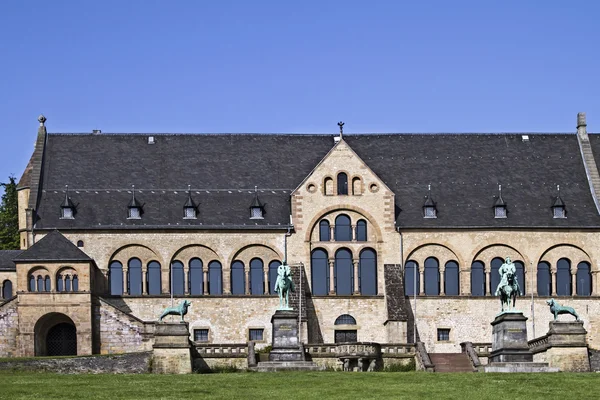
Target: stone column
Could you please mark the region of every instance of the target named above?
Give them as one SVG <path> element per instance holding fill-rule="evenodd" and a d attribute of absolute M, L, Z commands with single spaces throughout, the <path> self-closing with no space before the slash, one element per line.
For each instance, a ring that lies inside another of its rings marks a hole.
<path fill-rule="evenodd" d="M 208 266 L 204 265 L 203 266 L 203 294 L 206 295 L 208 294 Z"/>
<path fill-rule="evenodd" d="M 355 242 L 357 241 L 357 238 L 356 225 L 351 225 L 351 227 L 352 241 Z"/>
<path fill-rule="evenodd" d="M 330 271 L 329 278 L 329 294 L 335 294 L 335 287 L 334 274 L 334 270 L 335 260 L 333 259 L 329 259 L 329 267 Z"/>
<path fill-rule="evenodd" d="M 142 265 L 142 294 L 146 294 L 148 293 L 147 284 L 147 266 Z"/>
<path fill-rule="evenodd" d="M 471 295 L 471 288 L 470 284 L 471 274 L 471 270 L 469 269 L 459 269 L 459 294 L 462 295 Z"/>
<path fill-rule="evenodd" d="M 421 266 L 419 270 L 420 277 L 419 288 L 419 293 L 420 295 L 424 295 L 425 294 L 425 290 L 424 271 L 424 266 Z"/>
<path fill-rule="evenodd" d="M 189 289 L 189 264 L 184 264 L 184 293 L 185 295 L 189 294 L 190 290 Z"/>
<path fill-rule="evenodd" d="M 530 277 L 528 284 L 532 287 L 529 289 L 533 292 L 534 296 L 538 296 L 537 274 L 537 265 L 535 268 L 532 263 L 531 266 L 529 273 L 533 275 L 529 275 Z"/>
<path fill-rule="evenodd" d="M 576 296 L 577 294 L 577 276 L 576 278 L 577 268 L 575 267 L 571 267 L 570 271 L 571 273 L 571 294 L 572 296 Z"/>
<path fill-rule="evenodd" d="M 360 294 L 359 279 L 359 262 L 358 258 L 353 260 L 354 272 L 354 280 L 353 278 L 354 284 L 354 294 L 356 295 Z"/>
<path fill-rule="evenodd" d="M 445 265 L 440 265 L 439 271 L 440 277 L 440 295 L 443 296 L 445 295 Z"/>
<path fill-rule="evenodd" d="M 485 295 L 487 296 L 491 296 L 492 294 L 492 289 L 493 291 L 491 280 L 491 265 L 490 265 L 485 268 L 486 279 L 486 291 Z"/>
<path fill-rule="evenodd" d="M 267 295 L 269 294 L 269 270 L 268 265 L 265 265 L 264 274 L 264 294 Z"/>
<path fill-rule="evenodd" d="M 170 268 L 165 268 L 161 266 L 161 293 L 164 294 L 169 294 L 170 292 Z"/>
<path fill-rule="evenodd" d="M 128 267 L 125 266 L 127 265 L 123 265 L 123 292 L 124 294 L 128 294 L 130 292 L 127 290 L 128 274 Z"/>
<path fill-rule="evenodd" d="M 550 295 L 552 296 L 556 295 L 557 291 L 557 269 L 555 268 L 551 268 L 551 285 L 550 289 L 551 291 Z"/>
<path fill-rule="evenodd" d="M 330 225 L 330 241 L 335 241 L 335 225 Z"/>
<path fill-rule="evenodd" d="M 250 270 L 249 266 L 244 265 L 245 283 L 245 294 L 248 295 L 251 293 L 250 288 Z"/>

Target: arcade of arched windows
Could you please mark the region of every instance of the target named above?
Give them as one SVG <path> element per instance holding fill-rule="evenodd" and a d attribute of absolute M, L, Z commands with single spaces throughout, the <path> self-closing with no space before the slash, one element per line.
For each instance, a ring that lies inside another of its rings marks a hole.
<path fill-rule="evenodd" d="M 334 213 L 320 220 L 313 234 L 314 241 L 325 242 L 365 242 L 374 240 L 372 232 L 369 229 L 367 220 L 363 217 L 359 215 L 352 218 L 346 213 L 341 213 L 337 214 Z"/>
<path fill-rule="evenodd" d="M 262 252 L 258 251 L 260 255 L 247 260 L 245 255 L 248 251 L 236 254 L 229 268 L 225 267 L 215 252 L 203 246 L 190 246 L 175 253 L 168 269 L 163 268 L 158 260 L 151 257 L 143 261 L 140 257 L 132 257 L 126 260 L 120 257 L 109 262 L 108 275 L 108 293 L 119 296 L 124 294 L 134 296 L 171 294 L 178 296 L 222 295 L 226 294 L 241 295 L 273 295 L 277 271 L 281 263 L 278 253 L 261 245 Z"/>
<path fill-rule="evenodd" d="M 333 195 L 352 195 L 354 196 L 363 194 L 363 182 L 361 176 L 349 176 L 346 172 L 340 171 L 334 177 L 328 176 L 323 179 L 323 194 L 328 196 Z"/>
<path fill-rule="evenodd" d="M 28 292 L 47 293 L 51 292 L 55 293 L 68 292 L 77 292 L 80 290 L 79 285 L 79 277 L 77 271 L 71 267 L 61 267 L 54 276 L 44 267 L 34 267 L 27 275 L 27 288 Z"/>
<path fill-rule="evenodd" d="M 406 296 L 420 295 L 427 296 L 450 295 L 494 296 L 501 279 L 499 269 L 506 260 L 498 255 L 492 257 L 486 262 L 478 258 L 472 261 L 469 269 L 462 271 L 457 260 L 447 260 L 442 263 L 434 256 L 427 257 L 419 262 L 409 256 L 404 267 L 404 288 Z M 582 250 L 572 251 L 559 246 L 541 257 L 536 267 L 528 269 L 521 259 L 511 259 L 515 266 L 521 296 L 531 294 L 542 296 L 589 296 L 593 294 L 593 284 L 592 263 Z"/>

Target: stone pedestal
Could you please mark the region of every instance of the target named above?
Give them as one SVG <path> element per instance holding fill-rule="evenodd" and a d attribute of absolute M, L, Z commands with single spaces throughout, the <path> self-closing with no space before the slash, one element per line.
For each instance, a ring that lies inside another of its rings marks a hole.
<path fill-rule="evenodd" d="M 526 324 L 527 318 L 520 312 L 509 312 L 498 315 L 491 324 L 493 328 L 492 349 L 489 359 L 490 363 L 521 362 L 533 362 L 533 356 L 529 349 L 527 338 L 527 329 Z"/>
<path fill-rule="evenodd" d="M 192 372 L 192 366 L 189 337 L 188 323 L 157 323 L 155 329 L 155 339 L 153 347 L 153 357 L 152 372 L 162 374 L 184 374 Z"/>
<path fill-rule="evenodd" d="M 272 327 L 272 349 L 269 356 L 269 361 L 304 361 L 304 355 L 301 350 L 298 335 L 298 312 L 291 310 L 277 310 L 271 319 Z"/>
<path fill-rule="evenodd" d="M 547 351 L 546 349 L 545 361 L 551 366 L 560 368 L 561 371 L 570 372 L 590 372 L 590 366 L 586 336 L 587 332 L 583 326 L 583 321 L 572 321 L 568 322 L 558 321 L 552 321 L 549 324 Z"/>

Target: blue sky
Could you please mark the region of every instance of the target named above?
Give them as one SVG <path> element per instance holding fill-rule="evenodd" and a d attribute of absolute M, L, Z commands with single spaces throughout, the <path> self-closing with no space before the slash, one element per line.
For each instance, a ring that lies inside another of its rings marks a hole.
<path fill-rule="evenodd" d="M 49 132 L 90 132 L 95 128 L 107 132 L 194 132 L 335 133 L 340 119 L 348 132 L 575 132 L 576 112 L 587 111 L 589 131 L 600 132 L 600 29 L 600 2 L 594 1 L 327 1 L 149 1 L 55 1 L 0 1 L 0 179 L 5 182 L 10 173 L 20 176 L 32 152 L 40 113 L 45 113 Z"/>

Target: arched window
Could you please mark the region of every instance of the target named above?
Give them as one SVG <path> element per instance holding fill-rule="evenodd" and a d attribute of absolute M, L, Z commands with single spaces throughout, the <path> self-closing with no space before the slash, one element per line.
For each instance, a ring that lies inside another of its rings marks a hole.
<path fill-rule="evenodd" d="M 330 231 L 330 225 L 328 220 L 321 220 L 319 224 L 319 240 L 322 241 L 329 241 L 331 240 Z"/>
<path fill-rule="evenodd" d="M 184 295 L 184 267 L 181 261 L 176 260 L 171 263 L 171 272 L 170 276 L 171 282 L 171 290 L 174 295 Z"/>
<path fill-rule="evenodd" d="M 78 280 L 78 276 L 76 275 L 74 275 L 72 280 L 73 290 L 74 292 L 78 292 L 79 290 Z"/>
<path fill-rule="evenodd" d="M 191 295 L 203 295 L 203 266 L 202 261 L 198 258 L 192 258 L 189 262 L 189 275 L 188 284 L 189 286 L 188 290 Z"/>
<path fill-rule="evenodd" d="M 516 276 L 519 284 L 520 290 L 519 295 L 523 296 L 526 292 L 526 286 L 525 271 L 523 262 L 519 261 L 514 261 L 514 263 L 516 270 Z"/>
<path fill-rule="evenodd" d="M 262 259 L 256 258 L 251 260 L 250 265 L 250 284 L 251 294 L 256 295 L 264 294 L 264 265 Z"/>
<path fill-rule="evenodd" d="M 324 191 L 325 195 L 333 195 L 333 179 L 329 177 L 326 177 L 324 181 Z"/>
<path fill-rule="evenodd" d="M 473 261 L 471 268 L 471 296 L 484 296 L 486 292 L 486 284 L 485 267 L 482 261 Z"/>
<path fill-rule="evenodd" d="M 245 294 L 245 275 L 244 266 L 243 262 L 239 261 L 233 261 L 231 268 L 231 293 L 235 295 L 241 295 Z"/>
<path fill-rule="evenodd" d="M 218 295 L 222 294 L 222 267 L 219 261 L 214 260 L 209 263 L 209 269 L 208 273 L 209 277 L 209 294 L 214 295 Z"/>
<path fill-rule="evenodd" d="M 361 182 L 360 178 L 356 177 L 355 176 L 352 180 L 352 194 L 355 195 L 359 195 L 362 193 Z"/>
<path fill-rule="evenodd" d="M 359 241 L 367 241 L 367 223 L 366 221 L 361 219 L 357 222 L 356 229 L 356 240 Z"/>
<path fill-rule="evenodd" d="M 84 242 L 82 240 L 78 240 L 77 243 L 77 247 L 84 247 Z"/>
<path fill-rule="evenodd" d="M 71 279 L 70 275 L 66 275 L 65 280 L 65 292 L 70 292 L 72 291 L 71 284 Z"/>
<path fill-rule="evenodd" d="M 419 293 L 420 287 L 420 277 L 418 264 L 414 261 L 410 260 L 406 262 L 404 270 L 404 284 L 405 294 L 408 296 L 412 296 Z M 416 290 L 414 289 L 416 285 Z"/>
<path fill-rule="evenodd" d="M 13 296 L 12 291 L 12 283 L 10 280 L 6 280 L 3 282 L 2 289 L 2 298 L 4 299 L 8 299 L 12 297 Z"/>
<path fill-rule="evenodd" d="M 346 173 L 340 172 L 337 176 L 337 194 L 340 195 L 348 195 L 348 178 Z"/>
<path fill-rule="evenodd" d="M 51 292 L 51 281 L 50 276 L 46 275 L 44 279 L 44 291 L 47 292 Z"/>
<path fill-rule="evenodd" d="M 334 325 L 356 325 L 356 321 L 355 318 L 348 314 L 343 314 L 338 317 L 335 321 Z"/>
<path fill-rule="evenodd" d="M 335 255 L 335 262 L 334 275 L 336 294 L 341 295 L 351 295 L 353 292 L 353 270 L 352 253 L 347 249 L 339 249 Z"/>
<path fill-rule="evenodd" d="M 123 269 L 122 264 L 118 261 L 112 261 L 109 267 L 109 279 L 110 295 L 123 295 Z"/>
<path fill-rule="evenodd" d="M 537 287 L 538 295 L 543 296 L 551 296 L 551 271 L 550 264 L 546 262 L 540 262 L 537 267 Z"/>
<path fill-rule="evenodd" d="M 424 271 L 425 295 L 440 295 L 439 274 L 439 263 L 437 259 L 433 257 L 430 257 L 425 260 L 424 265 Z"/>
<path fill-rule="evenodd" d="M 352 241 L 352 234 L 351 221 L 349 217 L 345 214 L 341 214 L 336 217 L 335 222 L 335 241 Z"/>
<path fill-rule="evenodd" d="M 503 263 L 504 264 L 505 260 L 501 258 L 497 257 L 493 259 L 492 258 L 491 264 L 490 279 L 491 283 L 491 287 L 490 291 L 492 295 L 494 294 L 501 280 L 501 275 L 500 277 L 499 270 Z"/>
<path fill-rule="evenodd" d="M 28 288 L 30 292 L 35 292 L 36 290 L 36 285 L 35 278 L 32 274 L 29 278 L 29 284 Z"/>
<path fill-rule="evenodd" d="M 326 251 L 321 249 L 314 249 L 311 255 L 311 279 L 312 295 L 327 295 L 329 292 L 329 276 L 328 255 Z"/>
<path fill-rule="evenodd" d="M 277 278 L 278 272 L 278 267 L 282 264 L 279 260 L 274 260 L 269 263 L 269 269 L 268 273 L 269 279 L 269 293 L 272 294 L 276 294 L 275 289 L 275 283 Z"/>
<path fill-rule="evenodd" d="M 360 293 L 363 295 L 377 295 L 377 261 L 376 252 L 372 249 L 365 249 L 360 253 L 359 260 L 359 277 Z"/>
<path fill-rule="evenodd" d="M 449 261 L 445 264 L 444 279 L 444 293 L 447 295 L 459 295 L 460 291 L 459 268 L 457 261 Z"/>
<path fill-rule="evenodd" d="M 571 290 L 571 271 L 570 273 L 571 262 L 566 258 L 560 258 L 557 263 L 557 273 L 556 277 L 557 281 L 557 287 L 556 294 L 559 296 L 568 296 L 572 295 Z"/>
<path fill-rule="evenodd" d="M 149 295 L 161 295 L 161 266 L 159 262 L 155 261 L 148 262 L 147 281 L 147 290 Z"/>
<path fill-rule="evenodd" d="M 142 264 L 139 258 L 131 258 L 128 262 L 128 293 L 131 295 L 142 295 Z"/>
<path fill-rule="evenodd" d="M 56 285 L 56 290 L 59 292 L 63 292 L 64 290 L 64 285 L 63 276 L 62 274 L 58 274 L 57 276 Z"/>
<path fill-rule="evenodd" d="M 592 287 L 591 280 L 590 264 L 586 262 L 580 262 L 577 267 L 576 278 L 576 290 L 577 295 L 582 296 L 590 296 Z"/>
<path fill-rule="evenodd" d="M 42 276 L 40 275 L 38 275 L 37 280 L 37 291 L 39 292 L 43 292 L 44 290 L 44 281 Z"/>

